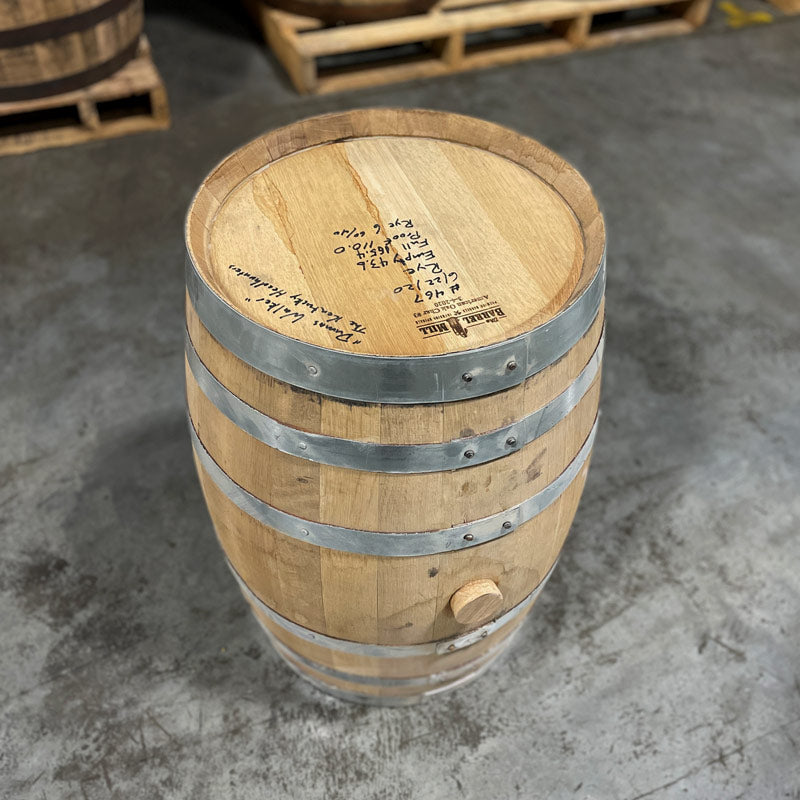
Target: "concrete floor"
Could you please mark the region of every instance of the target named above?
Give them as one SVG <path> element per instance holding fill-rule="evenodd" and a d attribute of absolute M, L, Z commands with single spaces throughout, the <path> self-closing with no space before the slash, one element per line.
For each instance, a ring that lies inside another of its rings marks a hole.
<path fill-rule="evenodd" d="M 800 798 L 800 406 L 800 18 L 736 32 L 712 26 L 696 35 L 318 100 L 294 95 L 240 17 L 186 3 L 186 14 L 152 7 L 147 29 L 173 101 L 173 130 L 0 160 L 3 293 L 0 417 L 2 647 L 0 651 L 0 794 L 7 798 L 322 798 L 326 800 L 490 798 Z M 267 646 L 222 562 L 193 469 L 182 406 L 182 218 L 194 188 L 218 158 L 263 130 L 316 112 L 378 103 L 439 108 L 480 115 L 539 138 L 576 164 L 596 188 L 610 227 L 607 348 L 602 422 L 586 492 L 560 566 L 509 656 L 478 682 L 413 709 L 385 710 L 343 705 L 298 682 Z"/>

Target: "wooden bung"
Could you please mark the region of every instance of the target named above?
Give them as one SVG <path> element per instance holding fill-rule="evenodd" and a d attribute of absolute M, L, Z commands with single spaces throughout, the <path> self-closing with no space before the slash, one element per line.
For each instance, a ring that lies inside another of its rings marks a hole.
<path fill-rule="evenodd" d="M 479 579 L 467 583 L 455 592 L 450 600 L 450 606 L 456 621 L 463 625 L 473 624 L 480 624 L 490 619 L 499 612 L 502 606 L 503 596 L 496 584 L 491 579 Z"/>
<path fill-rule="evenodd" d="M 0 103 L 23 101 L 70 92 L 101 81 L 120 69 L 136 55 L 143 22 L 143 0 L 49 0 L 45 2 L 20 2 L 16 0 L 0 0 Z"/>
<path fill-rule="evenodd" d="M 229 565 L 270 639 L 292 669 L 333 695 L 372 702 L 405 702 L 465 681 L 489 664 L 527 613 L 558 558 L 584 486 L 596 428 L 603 341 L 604 225 L 589 186 L 568 164 L 538 142 L 491 123 L 446 113 L 417 110 L 371 109 L 314 117 L 265 134 L 227 158 L 203 181 L 187 216 L 187 399 L 195 458 L 206 502 Z"/>

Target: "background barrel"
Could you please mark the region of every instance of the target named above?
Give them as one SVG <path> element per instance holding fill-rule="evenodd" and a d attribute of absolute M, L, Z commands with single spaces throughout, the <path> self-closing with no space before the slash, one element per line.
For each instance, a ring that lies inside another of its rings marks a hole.
<path fill-rule="evenodd" d="M 76 90 L 101 80 L 116 72 L 135 56 L 143 23 L 143 0 L 52 0 L 46 3 L 25 2 L 21 0 L 0 0 L 0 103 L 33 99 Z"/>
<path fill-rule="evenodd" d="M 269 0 L 265 4 L 264 0 L 247 0 L 251 5 L 261 3 L 293 13 L 315 17 L 331 23 L 344 22 L 361 22 L 405 16 L 425 12 L 435 4 L 436 0 Z"/>
<path fill-rule="evenodd" d="M 508 644 L 554 567 L 581 496 L 595 435 L 603 344 L 604 227 L 590 188 L 572 168 L 539 143 L 490 123 L 440 112 L 369 110 L 313 118 L 267 134 L 226 159 L 203 183 L 188 213 L 186 377 L 190 432 L 204 495 L 228 563 L 261 625 L 290 667 L 323 689 L 349 699 L 398 704 L 459 684 L 483 671 Z"/>

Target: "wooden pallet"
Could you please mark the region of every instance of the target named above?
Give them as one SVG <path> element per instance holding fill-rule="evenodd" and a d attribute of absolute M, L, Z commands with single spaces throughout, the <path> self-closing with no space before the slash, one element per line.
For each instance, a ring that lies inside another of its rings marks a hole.
<path fill-rule="evenodd" d="M 312 18 L 298 16 L 267 7 L 261 0 L 245 0 L 269 44 L 299 92 L 321 94 L 516 62 L 528 59 L 693 31 L 706 20 L 712 0 L 507 0 L 503 2 L 480 0 L 442 0 L 427 14 L 366 23 L 331 26 Z"/>
<path fill-rule="evenodd" d="M 20 154 L 45 148 L 70 145 L 143 131 L 168 128 L 170 123 L 167 95 L 162 80 L 151 59 L 149 43 L 142 35 L 136 57 L 112 76 L 83 89 L 39 99 L 15 102 L 0 103 L 0 155 Z"/>

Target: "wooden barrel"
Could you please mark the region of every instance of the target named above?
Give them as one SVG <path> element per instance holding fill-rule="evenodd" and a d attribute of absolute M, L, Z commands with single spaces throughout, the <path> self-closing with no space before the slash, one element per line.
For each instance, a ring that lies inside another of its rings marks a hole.
<path fill-rule="evenodd" d="M 42 3 L 19 0 L 0 0 L 0 103 L 34 99 L 72 91 L 104 79 L 124 66 L 136 53 L 143 22 L 143 0 L 52 0 Z"/>
<path fill-rule="evenodd" d="M 201 185 L 188 214 L 186 378 L 190 433 L 205 499 L 229 564 L 258 619 L 289 666 L 326 691 L 353 700 L 397 705 L 461 683 L 479 673 L 506 647 L 556 563 L 580 497 L 595 436 L 603 340 L 604 224 L 588 184 L 562 159 L 533 140 L 488 122 L 441 112 L 379 109 L 315 117 L 263 135 L 223 161 Z"/>
<path fill-rule="evenodd" d="M 426 12 L 435 4 L 436 0 L 265 0 L 250 0 L 251 3 L 262 3 L 291 13 L 314 17 L 330 23 L 347 22 L 363 22 L 407 16 Z"/>

